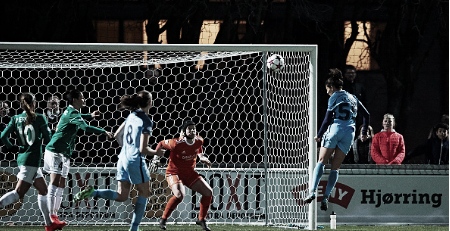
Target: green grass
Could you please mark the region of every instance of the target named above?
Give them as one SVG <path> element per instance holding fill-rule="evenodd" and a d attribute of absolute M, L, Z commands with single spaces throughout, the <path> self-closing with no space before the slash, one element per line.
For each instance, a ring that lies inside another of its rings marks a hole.
<path fill-rule="evenodd" d="M 365 231 L 414 231 L 449 231 L 449 226 L 426 226 L 420 225 L 384 226 L 365 226 L 343 225 L 338 225 L 336 230 Z M 258 231 L 281 230 L 296 230 L 294 229 L 282 229 L 273 227 L 255 226 L 227 225 L 215 225 L 209 225 L 212 231 Z M 63 229 L 63 231 L 125 231 L 129 229 L 129 227 L 123 226 L 68 226 Z M 1 226 L 0 230 L 11 231 L 42 231 L 44 230 L 42 226 Z M 202 231 L 201 227 L 194 225 L 167 225 L 167 231 Z M 159 227 L 155 226 L 142 226 L 139 228 L 143 231 L 160 231 Z M 328 226 L 324 226 L 324 230 L 330 230 Z"/>

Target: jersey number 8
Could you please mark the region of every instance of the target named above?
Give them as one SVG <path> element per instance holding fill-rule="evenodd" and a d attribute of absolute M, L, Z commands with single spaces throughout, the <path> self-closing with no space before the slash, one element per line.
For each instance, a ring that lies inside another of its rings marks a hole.
<path fill-rule="evenodd" d="M 128 144 L 132 144 L 133 142 L 132 134 L 133 130 L 132 126 L 130 124 L 127 128 L 127 130 L 126 139 Z"/>

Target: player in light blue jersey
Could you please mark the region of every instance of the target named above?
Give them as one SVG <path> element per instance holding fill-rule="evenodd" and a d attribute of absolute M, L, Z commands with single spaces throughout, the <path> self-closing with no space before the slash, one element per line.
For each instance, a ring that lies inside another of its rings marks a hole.
<path fill-rule="evenodd" d="M 138 230 L 139 225 L 145 211 L 147 199 L 150 195 L 149 186 L 150 188 L 150 174 L 145 161 L 146 156 L 155 156 L 153 155 L 163 156 L 165 152 L 164 148 L 152 149 L 148 146 L 150 136 L 152 132 L 153 122 L 147 115 L 152 105 L 152 97 L 150 92 L 146 91 L 141 91 L 131 96 L 125 96 L 121 98 L 121 102 L 122 106 L 132 111 L 116 132 L 115 136 L 117 140 L 122 147 L 117 165 L 117 170 L 118 190 L 114 191 L 109 189 L 101 190 L 89 186 L 82 191 L 75 195 L 74 203 L 90 197 L 96 197 L 123 202 L 127 200 L 130 194 L 131 186 L 134 183 L 138 192 L 138 197 L 134 209 L 130 230 L 134 231 Z"/>
<path fill-rule="evenodd" d="M 321 205 L 321 210 L 327 210 L 328 206 L 328 199 L 338 179 L 338 171 L 352 144 L 355 134 L 355 121 L 358 111 L 363 115 L 363 127 L 362 134 L 367 139 L 367 130 L 370 120 L 370 116 L 368 112 L 359 100 L 353 95 L 343 90 L 343 77 L 341 71 L 337 69 L 330 69 L 329 78 L 325 84 L 328 96 L 330 94 L 326 116 L 316 137 L 314 137 L 316 142 L 321 142 L 322 147 L 320 149 L 318 162 L 314 170 L 313 183 L 310 185 L 309 194 L 304 201 L 308 203 L 312 202 L 316 197 L 316 191 L 323 173 L 325 166 L 334 151 L 334 156 L 331 163 L 331 169 L 326 188 Z"/>

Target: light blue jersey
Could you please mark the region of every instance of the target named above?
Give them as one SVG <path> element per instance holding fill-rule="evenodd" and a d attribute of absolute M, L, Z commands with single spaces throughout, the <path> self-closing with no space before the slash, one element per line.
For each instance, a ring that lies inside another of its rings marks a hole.
<path fill-rule="evenodd" d="M 353 95 L 343 90 L 341 90 L 333 93 L 329 99 L 328 106 L 327 110 L 333 112 L 333 117 L 334 121 L 333 122 L 339 125 L 348 126 L 352 126 L 355 130 L 355 119 L 357 115 L 358 103 L 358 99 Z"/>
<path fill-rule="evenodd" d="M 125 121 L 123 140 L 123 145 L 119 157 L 125 159 L 130 162 L 136 162 L 146 158 L 140 153 L 139 149 L 141 140 L 141 134 L 147 134 L 151 135 L 152 131 L 153 123 L 151 119 L 140 109 L 134 111 L 129 115 Z"/>
<path fill-rule="evenodd" d="M 333 122 L 328 128 L 323 137 L 322 146 L 328 148 L 332 148 L 339 147 L 346 155 L 348 152 L 353 142 L 355 134 L 355 119 L 357 115 L 358 105 L 358 99 L 353 95 L 343 90 L 341 90 L 333 93 L 329 99 L 327 111 L 333 112 Z"/>
<path fill-rule="evenodd" d="M 123 134 L 123 143 L 119 158 L 117 165 L 117 173 L 116 180 L 121 181 L 127 181 L 133 184 L 138 184 L 150 181 L 150 174 L 145 162 L 145 157 L 139 150 L 141 139 L 141 134 L 147 134 L 151 135 L 153 123 L 149 117 L 140 109 L 132 112 L 126 119 Z"/>

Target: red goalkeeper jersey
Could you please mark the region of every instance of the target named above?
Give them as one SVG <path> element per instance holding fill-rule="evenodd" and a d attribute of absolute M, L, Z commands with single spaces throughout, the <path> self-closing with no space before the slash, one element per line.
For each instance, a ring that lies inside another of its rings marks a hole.
<path fill-rule="evenodd" d="M 184 170 L 193 170 L 196 164 L 197 154 L 204 152 L 202 147 L 203 143 L 203 138 L 199 136 L 195 136 L 193 144 L 189 144 L 186 140 L 186 138 L 177 138 L 168 140 L 164 140 L 158 143 L 157 150 L 161 145 L 165 149 L 172 151 L 170 152 L 169 163 L 166 171 L 166 175 L 170 174 L 175 175 L 182 174 Z"/>

